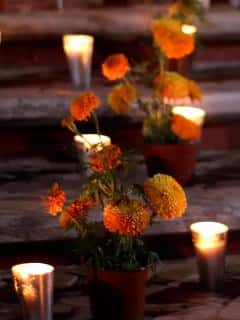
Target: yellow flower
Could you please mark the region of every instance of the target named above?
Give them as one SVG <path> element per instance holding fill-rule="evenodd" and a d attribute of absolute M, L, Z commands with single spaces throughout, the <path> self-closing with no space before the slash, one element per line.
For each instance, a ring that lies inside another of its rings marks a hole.
<path fill-rule="evenodd" d="M 131 108 L 132 104 L 136 98 L 137 94 L 136 89 L 135 87 L 129 84 L 121 83 L 113 88 L 108 97 L 108 102 L 111 108 L 117 113 L 121 113 L 128 112 Z"/>
<path fill-rule="evenodd" d="M 142 233 L 150 223 L 150 216 L 148 211 L 145 207 L 143 203 L 138 200 L 130 200 L 128 201 L 123 201 L 119 203 L 111 203 L 107 205 L 104 209 L 103 221 L 105 226 L 108 231 L 122 235 L 129 236 L 136 236 Z"/>
<path fill-rule="evenodd" d="M 197 101 L 201 101 L 202 99 L 202 93 L 200 88 L 193 80 L 189 80 L 188 82 L 189 90 L 189 95 L 192 101 L 197 100 Z"/>
<path fill-rule="evenodd" d="M 123 78 L 128 71 L 130 70 L 130 66 L 128 60 L 124 54 L 115 54 L 110 56 L 109 56 L 102 65 L 102 74 L 108 79 L 112 81 L 115 80 Z"/>
<path fill-rule="evenodd" d="M 170 176 L 162 174 L 158 174 L 153 177 L 148 179 L 144 184 L 144 191 L 148 200 L 149 204 L 153 211 L 159 218 L 164 219 L 173 219 L 181 217 L 185 212 L 187 206 L 187 202 L 185 193 L 182 187 L 178 183 L 177 181 Z"/>
<path fill-rule="evenodd" d="M 60 212 L 62 211 L 64 204 L 66 200 L 66 196 L 65 193 L 59 185 L 60 184 L 54 183 L 49 192 L 49 195 L 43 199 L 44 205 L 49 213 L 54 216 L 55 216 Z"/>
<path fill-rule="evenodd" d="M 180 138 L 187 141 L 196 141 L 200 139 L 201 135 L 201 126 L 189 120 L 182 116 L 177 114 L 173 114 L 172 119 L 171 130 Z"/>
<path fill-rule="evenodd" d="M 59 221 L 61 227 L 65 229 L 67 229 L 72 226 L 72 225 L 76 220 L 79 224 L 80 223 L 85 220 L 90 209 L 94 208 L 95 202 L 90 198 L 84 198 L 76 200 L 71 204 L 66 208 L 66 209 L 61 215 Z"/>
<path fill-rule="evenodd" d="M 162 85 L 162 89 L 160 86 L 160 80 L 161 76 L 159 75 L 155 78 L 154 83 L 157 87 L 156 92 L 157 96 L 161 96 L 163 93 L 163 97 L 166 98 L 175 100 L 185 98 L 189 96 L 189 92 L 188 81 L 186 78 L 179 74 L 175 72 L 166 72 L 165 71 Z"/>
<path fill-rule="evenodd" d="M 76 120 L 80 121 L 87 120 L 93 111 L 99 107 L 100 103 L 100 101 L 97 95 L 96 95 L 92 92 L 83 92 L 72 101 L 70 108 L 70 112 L 72 117 Z"/>
<path fill-rule="evenodd" d="M 193 36 L 182 33 L 181 25 L 180 21 L 172 18 L 161 18 L 159 19 L 155 19 L 152 24 L 152 29 L 153 37 L 155 42 L 163 51 L 168 58 L 173 59 L 180 59 L 187 55 L 191 54 L 194 50 L 195 46 L 195 41 Z"/>
<path fill-rule="evenodd" d="M 156 95 L 160 97 L 163 95 L 164 98 L 167 98 L 171 100 L 175 100 L 187 98 L 191 99 L 192 101 L 197 100 L 201 100 L 202 96 L 202 95 L 201 91 L 199 87 L 194 81 L 190 80 L 176 72 L 172 72 L 166 71 L 162 80 L 162 84 L 160 83 L 161 81 L 161 74 L 159 74 L 155 77 L 154 81 L 154 85 L 156 88 Z"/>
<path fill-rule="evenodd" d="M 121 149 L 117 146 L 115 145 L 107 145 L 109 146 L 105 146 L 102 150 L 98 151 L 99 150 L 94 150 L 90 155 L 90 159 L 89 161 L 91 170 L 97 172 L 101 173 L 107 170 L 112 170 L 119 166 L 122 163 L 121 159 L 122 153 Z"/>

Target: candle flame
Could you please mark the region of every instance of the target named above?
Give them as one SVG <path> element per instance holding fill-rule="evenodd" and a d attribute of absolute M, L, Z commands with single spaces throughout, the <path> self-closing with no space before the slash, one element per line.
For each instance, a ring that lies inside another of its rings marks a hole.
<path fill-rule="evenodd" d="M 194 35 L 197 31 L 197 27 L 193 25 L 187 24 L 183 24 L 182 27 L 182 32 L 189 35 Z"/>
<path fill-rule="evenodd" d="M 92 53 L 93 49 L 93 45 L 94 39 L 92 36 L 88 35 L 64 35 L 63 38 L 63 42 L 64 50 L 66 54 L 82 54 L 89 55 Z"/>
<path fill-rule="evenodd" d="M 27 263 L 25 264 L 20 264 L 12 267 L 12 272 L 14 276 L 14 277 L 19 278 L 23 280 L 27 280 L 29 277 L 34 276 L 49 274 L 49 273 L 53 272 L 54 268 L 50 265 L 39 263 Z"/>
<path fill-rule="evenodd" d="M 200 248 L 205 248 L 203 249 L 217 247 L 221 245 L 224 239 L 224 237 L 228 231 L 228 227 L 225 225 L 220 223 L 214 222 L 199 222 L 191 225 L 190 228 L 193 234 L 193 238 L 196 246 Z"/>
<path fill-rule="evenodd" d="M 106 146 L 110 145 L 111 144 L 111 140 L 110 137 L 104 135 L 92 134 L 83 134 L 82 136 L 78 135 L 74 136 L 75 143 L 76 142 L 81 144 L 88 150 L 96 146 L 98 146 L 98 150 L 101 150 L 103 145 Z"/>

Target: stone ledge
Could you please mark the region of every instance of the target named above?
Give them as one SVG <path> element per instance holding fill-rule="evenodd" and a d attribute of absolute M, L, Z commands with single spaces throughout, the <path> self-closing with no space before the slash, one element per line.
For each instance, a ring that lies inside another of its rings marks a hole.
<path fill-rule="evenodd" d="M 78 194 L 79 186 L 83 180 L 83 176 L 78 170 L 78 164 L 73 162 L 54 162 L 43 159 L 33 158 L 0 162 L 0 183 L 1 187 L 0 198 L 1 203 L 0 214 L 0 245 L 7 244 L 44 241 L 54 241 L 65 237 L 63 231 L 59 229 L 57 219 L 45 214 L 42 207 L 41 198 L 47 191 L 52 183 L 57 181 L 65 188 L 70 200 Z M 240 231 L 240 202 L 239 198 L 240 176 L 240 156 L 239 152 L 209 152 L 201 154 L 197 166 L 195 182 L 186 189 L 188 197 L 188 208 L 186 216 L 176 221 L 161 221 L 148 230 L 146 235 L 150 236 L 182 234 L 188 233 L 190 224 L 199 220 L 216 220 L 227 224 L 231 231 Z M 129 171 L 128 182 L 140 184 L 147 178 L 146 169 L 141 156 L 137 158 L 138 165 L 135 170 Z M 92 213 L 92 218 L 99 219 L 101 213 L 97 210 Z M 73 238 L 74 233 L 68 235 Z"/>
<path fill-rule="evenodd" d="M 60 13 L 48 12 L 18 13 L 8 13 L 0 14 L 0 28 L 3 34 L 3 39 L 25 39 L 29 37 L 59 37 L 64 33 L 77 32 L 94 34 L 96 36 L 101 36 L 109 38 L 116 38 L 119 40 L 130 40 L 147 34 L 152 17 L 163 10 L 162 6 L 156 6 L 146 7 L 138 5 L 139 6 L 132 6 L 131 10 L 124 8 L 120 8 L 88 9 L 84 9 L 67 10 Z M 226 6 L 214 7 L 208 14 L 208 18 L 209 24 L 199 26 L 199 30 L 200 36 L 205 40 L 211 40 L 215 41 L 218 38 L 224 38 L 227 40 L 239 40 L 239 35 L 240 25 L 239 12 Z"/>
<path fill-rule="evenodd" d="M 25 121 L 24 126 L 26 122 L 42 120 L 42 123 L 47 122 L 56 123 L 67 114 L 69 103 L 74 95 L 76 95 L 76 91 L 72 90 L 70 86 L 62 83 L 52 85 L 48 85 L 25 87 L 8 88 L 0 89 L 0 121 L 7 125 L 7 121 Z M 240 100 L 239 81 L 229 81 L 220 83 L 204 83 L 201 85 L 204 93 L 204 98 L 202 105 L 207 113 L 207 123 L 239 120 L 240 116 L 239 102 Z M 103 106 L 100 110 L 100 116 L 108 117 L 112 117 L 116 115 L 107 107 L 106 97 L 110 87 L 104 84 L 100 81 L 96 79 L 92 88 L 101 98 Z M 142 116 L 134 110 L 128 114 L 130 121 L 141 121 Z M 147 90 L 143 89 L 146 96 L 148 95 Z"/>

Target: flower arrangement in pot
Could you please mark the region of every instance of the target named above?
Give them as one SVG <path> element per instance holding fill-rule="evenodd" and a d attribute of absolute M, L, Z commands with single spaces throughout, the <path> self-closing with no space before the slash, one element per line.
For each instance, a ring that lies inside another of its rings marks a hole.
<path fill-rule="evenodd" d="M 88 168 L 91 173 L 86 182 L 82 184 L 78 198 L 72 202 L 68 201 L 64 191 L 58 184 L 54 184 L 44 201 L 49 213 L 59 219 L 60 225 L 63 229 L 68 230 L 73 228 L 77 231 L 79 252 L 86 266 L 92 312 L 93 319 L 144 320 L 145 289 L 148 269 L 158 261 L 158 255 L 147 248 L 142 237 L 143 233 L 158 219 L 172 219 L 179 218 L 184 214 L 187 204 L 186 196 L 184 190 L 171 176 L 160 174 L 146 180 L 142 186 L 126 185 L 118 174 L 119 170 L 126 165 L 127 159 L 117 145 L 111 144 L 100 148 L 96 147 L 90 150 Z M 78 104 L 74 103 L 70 108 L 70 117 L 64 119 L 63 124 L 69 128 L 74 134 L 83 135 L 78 131 L 76 123 L 87 119 L 91 116 L 97 121 L 93 111 L 99 107 L 100 100 L 93 92 L 83 92 L 78 98 Z M 97 222 L 91 219 L 91 210 L 97 207 L 101 210 L 101 221 Z M 98 122 L 96 122 L 98 134 L 100 135 Z"/>
<path fill-rule="evenodd" d="M 108 103 L 113 110 L 118 113 L 122 113 L 129 112 L 135 104 L 137 105 L 143 116 L 143 123 L 142 132 L 144 143 L 144 152 L 149 173 L 150 176 L 160 171 L 174 176 L 181 184 L 185 184 L 189 181 L 193 174 L 196 160 L 196 144 L 200 140 L 205 113 L 204 110 L 192 106 L 197 102 L 201 101 L 202 97 L 201 91 L 197 83 L 175 71 L 168 70 L 168 59 L 174 59 L 179 60 L 192 53 L 195 47 L 195 36 L 187 34 L 182 31 L 182 23 L 177 19 L 169 17 L 164 17 L 153 20 L 151 28 L 154 46 L 152 59 L 141 66 L 131 66 L 127 58 L 122 54 L 116 54 L 107 58 L 102 67 L 102 73 L 110 81 L 120 81 L 112 89 L 108 97 Z M 147 95 L 140 94 L 144 90 L 139 84 L 140 81 L 147 85 Z M 184 108 L 176 107 L 177 106 L 183 106 Z"/>

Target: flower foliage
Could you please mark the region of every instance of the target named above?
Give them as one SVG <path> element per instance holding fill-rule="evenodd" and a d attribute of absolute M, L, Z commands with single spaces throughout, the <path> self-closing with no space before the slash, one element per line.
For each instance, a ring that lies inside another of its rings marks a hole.
<path fill-rule="evenodd" d="M 102 173 L 108 170 L 112 170 L 116 168 L 121 165 L 122 161 L 121 159 L 122 155 L 122 151 L 121 150 L 117 145 L 112 145 L 111 143 L 111 145 L 103 147 L 100 151 L 96 149 L 95 149 L 91 152 L 90 157 L 89 164 L 92 171 L 95 172 Z"/>
<path fill-rule="evenodd" d="M 178 73 L 174 72 L 166 71 L 163 77 L 162 84 L 161 81 L 162 77 L 160 73 L 155 77 L 154 81 L 154 85 L 156 89 L 156 95 L 165 98 L 169 99 L 169 101 L 176 101 L 182 99 L 188 98 L 192 101 L 200 101 L 202 97 L 201 91 L 197 84 L 192 80 L 190 80 Z"/>
<path fill-rule="evenodd" d="M 154 40 L 157 46 L 163 51 L 167 58 L 179 59 L 184 57 L 190 54 L 194 51 L 195 45 L 195 41 L 193 35 L 188 35 L 182 32 L 182 27 L 180 21 L 171 18 L 163 17 L 165 18 L 155 19 L 152 24 L 152 32 Z"/>
<path fill-rule="evenodd" d="M 128 60 L 124 54 L 115 54 L 110 56 L 109 56 L 102 65 L 102 74 L 109 80 L 114 81 L 112 80 L 117 80 L 123 78 L 130 69 L 129 61 Z"/>
<path fill-rule="evenodd" d="M 127 83 L 121 83 L 117 85 L 111 90 L 111 91 L 108 96 L 108 102 L 111 109 L 117 113 L 123 113 L 127 112 L 131 110 L 132 104 L 136 99 L 137 95 L 136 87 L 132 85 Z"/>
<path fill-rule="evenodd" d="M 144 244 L 140 239 L 143 233 L 154 221 L 155 216 L 163 219 L 180 217 L 184 213 L 186 206 L 186 200 L 184 192 L 173 178 L 162 175 L 155 176 L 151 180 L 147 180 L 140 192 L 131 185 L 124 183 L 117 173 L 125 165 L 126 159 L 118 145 L 111 144 L 106 146 L 102 145 L 93 146 L 89 153 L 89 161 L 88 166 L 91 174 L 87 181 L 81 186 L 79 197 L 71 202 L 67 202 L 65 194 L 58 184 L 54 184 L 44 201 L 51 215 L 58 216 L 60 225 L 64 230 L 75 229 L 79 235 L 79 248 L 87 263 L 97 268 L 116 270 L 135 270 L 148 265 L 156 261 L 157 256 L 146 248 Z M 76 134 L 81 135 L 77 128 L 74 118 L 69 117 L 64 121 L 64 125 Z M 96 207 L 100 207 L 102 214 L 100 225 L 93 221 L 91 217 L 91 211 Z M 93 117 L 96 121 L 96 127 L 99 131 L 97 118 Z M 70 113 L 73 111 L 70 106 Z"/>
<path fill-rule="evenodd" d="M 104 208 L 103 219 L 104 224 L 107 230 L 111 232 L 126 236 L 135 236 L 139 235 L 149 226 L 150 220 L 150 214 L 143 203 L 137 200 L 125 201 L 123 200 L 118 203 L 111 202 Z"/>
<path fill-rule="evenodd" d="M 100 103 L 98 96 L 97 96 L 92 92 L 85 92 L 83 93 L 82 93 L 73 100 L 70 107 L 70 111 L 71 115 L 74 120 L 83 121 L 88 119 L 93 111 L 99 107 Z"/>
<path fill-rule="evenodd" d="M 62 211 L 64 205 L 66 200 L 66 196 L 65 193 L 59 185 L 58 183 L 54 183 L 49 191 L 49 192 L 48 196 L 44 198 L 44 205 L 47 210 L 51 215 L 55 216 L 60 212 Z"/>
<path fill-rule="evenodd" d="M 144 190 L 150 205 L 157 217 L 168 220 L 169 219 L 173 219 L 181 217 L 184 213 L 187 206 L 187 202 L 185 193 L 182 187 L 170 176 L 162 174 L 156 174 L 153 178 L 149 178 L 144 184 Z"/>

